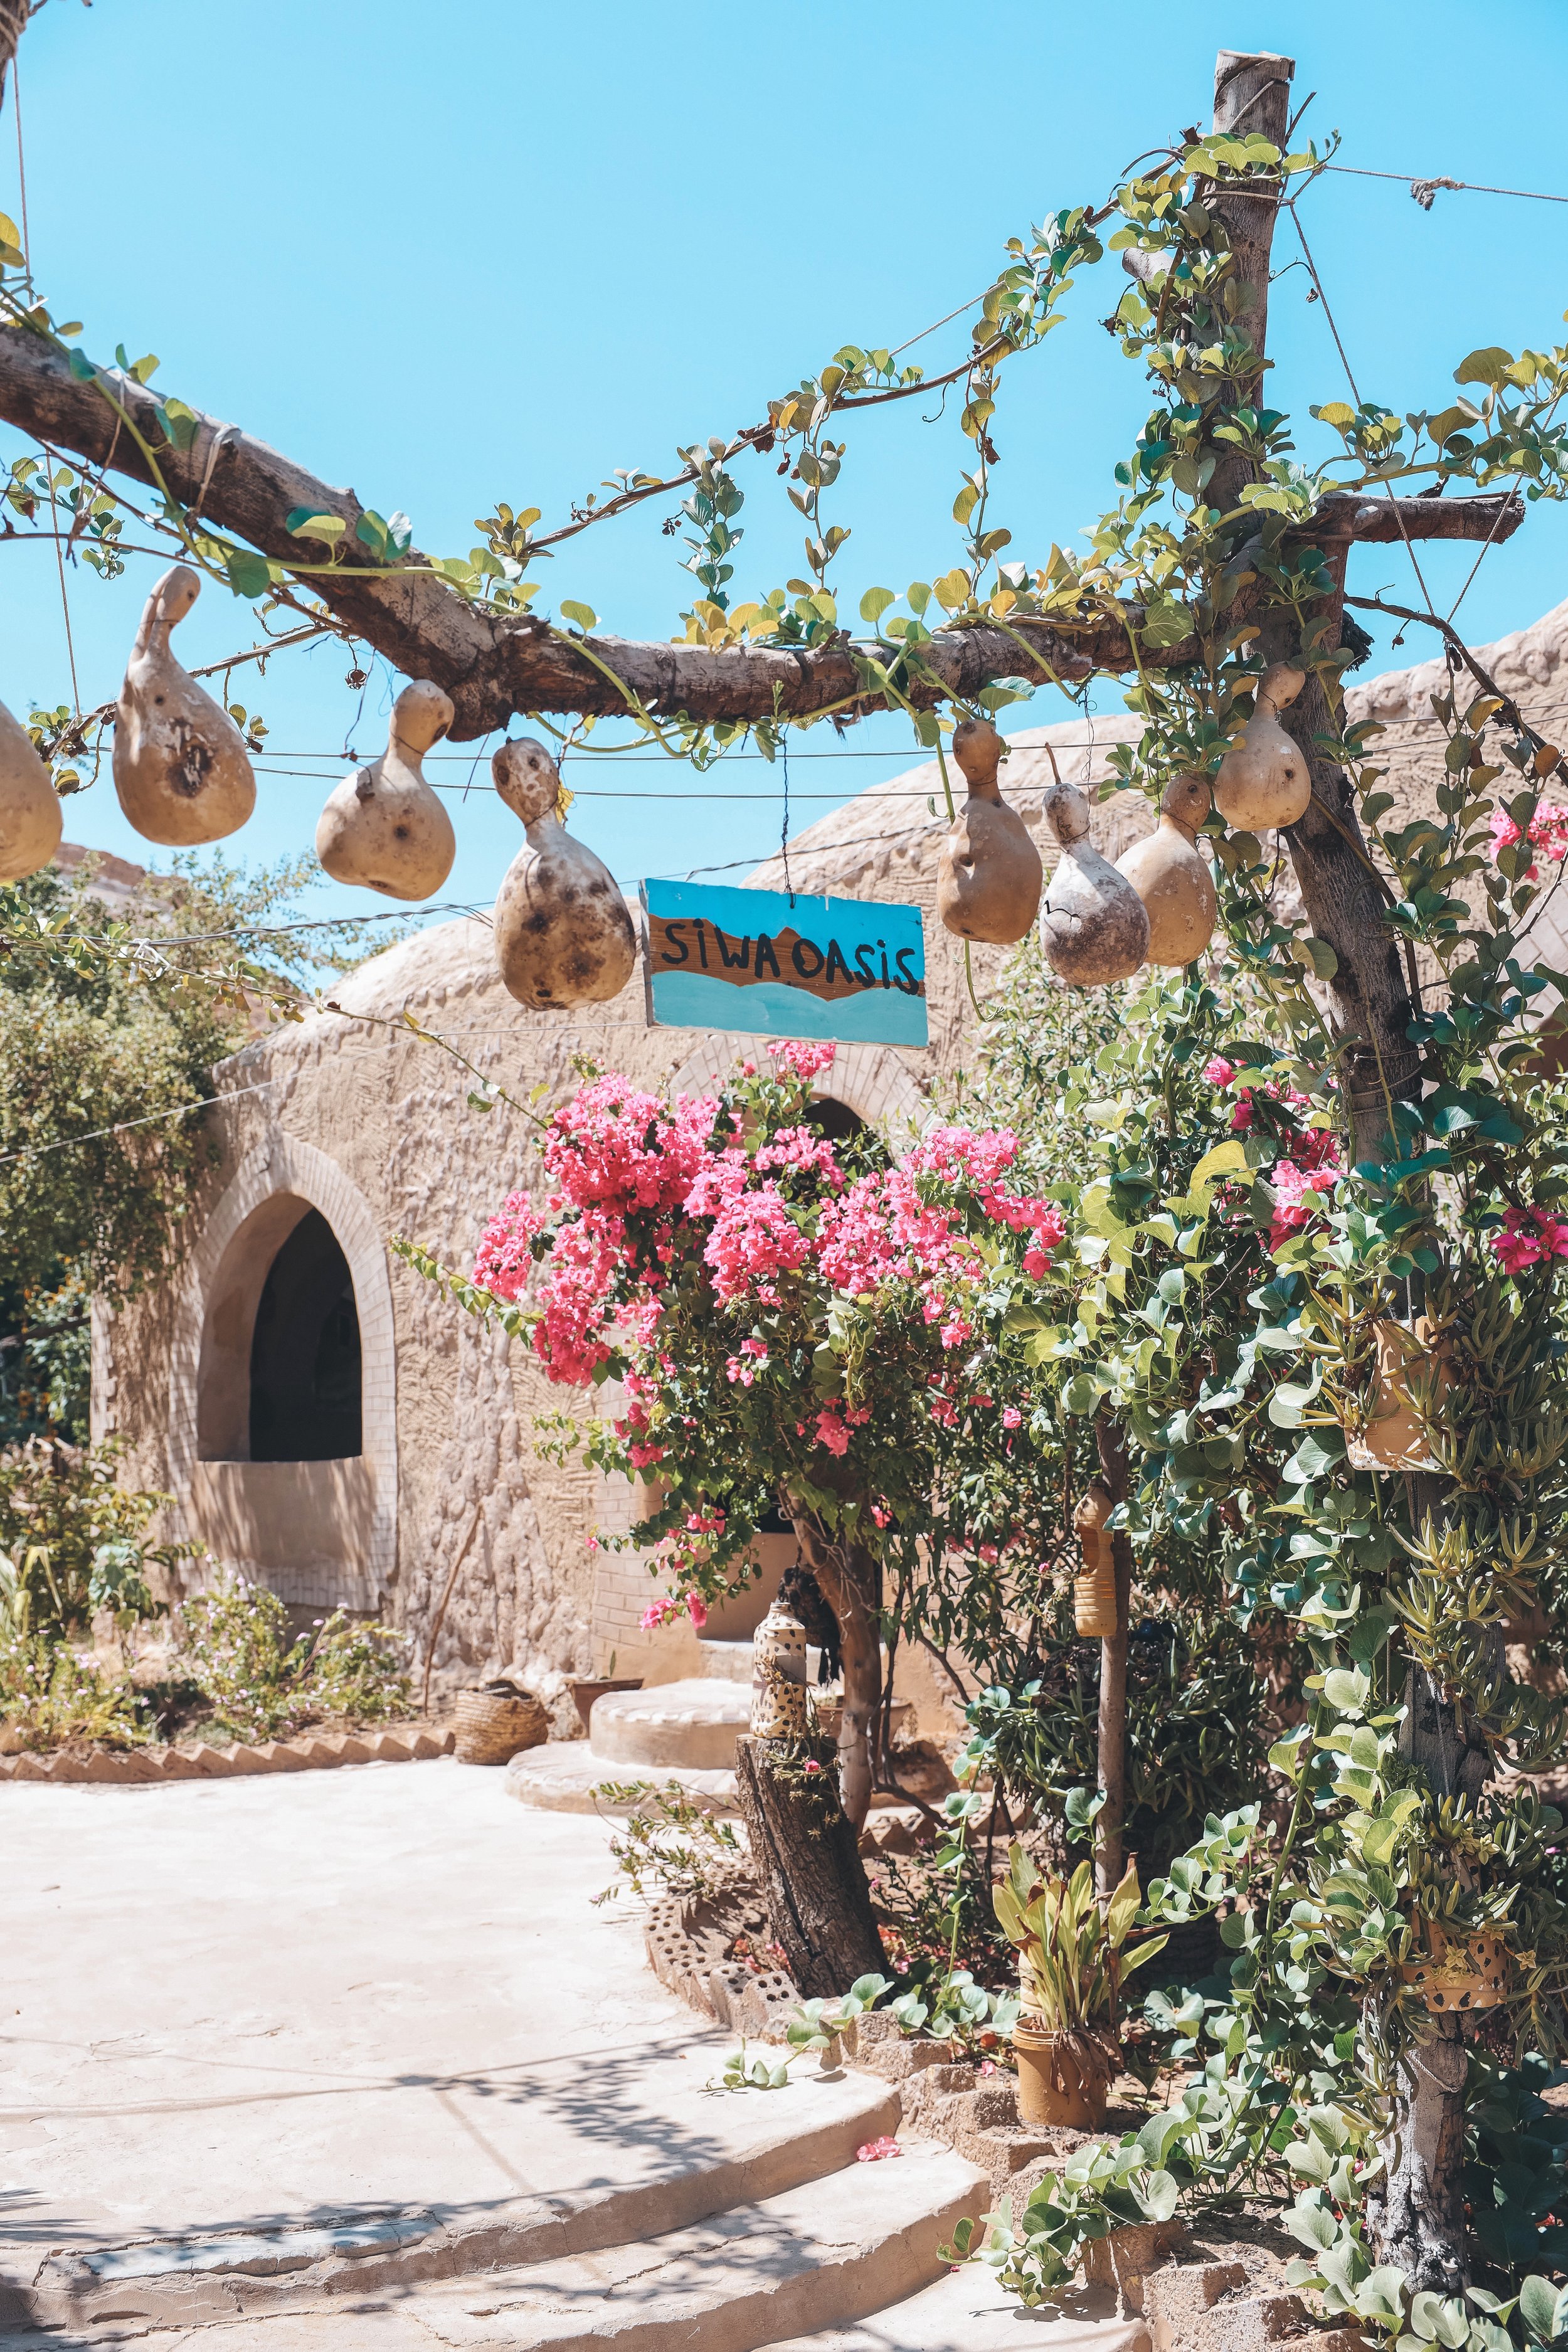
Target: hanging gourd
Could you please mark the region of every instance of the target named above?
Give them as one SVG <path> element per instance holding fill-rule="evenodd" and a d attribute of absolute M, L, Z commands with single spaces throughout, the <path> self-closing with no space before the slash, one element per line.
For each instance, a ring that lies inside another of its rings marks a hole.
<path fill-rule="evenodd" d="M 216 841 L 239 830 L 253 813 L 256 796 L 255 777 L 238 729 L 220 704 L 203 690 L 170 651 L 170 631 L 192 608 L 201 590 L 199 575 L 188 566 L 176 563 L 156 583 L 145 607 L 118 701 L 111 770 L 120 803 L 130 824 L 145 838 L 162 845 L 192 846 Z"/>
<path fill-rule="evenodd" d="M 1346 1431 L 1346 1457 L 1353 1468 L 1408 1472 L 1438 1470 L 1441 1466 L 1431 1457 L 1429 1438 L 1411 1399 L 1407 1383 L 1412 1371 L 1433 1381 L 1433 1402 L 1438 1402 L 1452 1385 L 1453 1374 L 1442 1337 L 1427 1317 L 1417 1316 L 1410 1330 L 1392 1319 L 1379 1319 L 1373 1328 L 1376 1351 L 1375 1388 L 1372 1411 L 1360 1431 Z"/>
<path fill-rule="evenodd" d="M 937 910 L 945 929 L 962 938 L 998 945 L 1013 945 L 1026 935 L 1038 909 L 1044 872 L 1039 853 L 1021 816 L 1003 801 L 996 782 L 1003 741 L 995 729 L 984 721 L 964 720 L 955 729 L 952 749 L 968 784 L 967 801 L 941 841 L 938 858 Z"/>
<path fill-rule="evenodd" d="M 1150 930 L 1148 959 L 1151 963 L 1178 967 L 1191 964 L 1208 946 L 1217 920 L 1217 897 L 1208 861 L 1196 848 L 1196 832 L 1210 813 L 1211 791 L 1205 779 L 1185 775 L 1173 780 L 1163 795 L 1158 829 L 1135 843 L 1117 862 L 1117 870 L 1131 884 L 1146 908 Z"/>
<path fill-rule="evenodd" d="M 1226 752 L 1213 786 L 1215 804 L 1231 828 L 1257 833 L 1292 825 L 1304 814 L 1310 800 L 1310 776 L 1305 753 L 1280 724 L 1277 713 L 1295 700 L 1305 685 L 1305 672 L 1286 661 L 1267 668 L 1258 684 L 1253 715 L 1246 723 L 1241 740 Z"/>
<path fill-rule="evenodd" d="M 386 752 L 343 779 L 328 798 L 316 828 L 316 852 L 321 866 L 335 879 L 403 900 L 426 900 L 443 886 L 455 860 L 456 836 L 448 813 L 422 772 L 422 756 L 448 730 L 455 714 L 452 700 L 435 684 L 422 679 L 405 688 L 394 704 Z"/>
<path fill-rule="evenodd" d="M 47 767 L 24 727 L 0 704 L 0 882 L 15 881 L 40 870 L 52 860 L 63 834 L 63 814 Z"/>
<path fill-rule="evenodd" d="M 1104 1482 L 1097 1479 L 1090 1484 L 1074 1514 L 1074 1528 L 1080 1545 L 1081 1565 L 1074 1580 L 1075 1630 L 1081 1638 L 1110 1639 L 1119 1631 L 1113 1540 L 1104 1530 L 1115 1505 Z"/>
<path fill-rule="evenodd" d="M 637 942 L 630 915 L 614 877 L 593 851 L 568 833 L 557 811 L 561 779 L 544 745 L 526 738 L 504 742 L 491 759 L 498 794 L 524 822 L 528 839 L 503 879 L 494 910 L 494 936 L 498 965 L 505 986 L 516 1000 L 534 1009 L 555 1010 L 613 999 L 628 982 L 637 962 Z"/>
<path fill-rule="evenodd" d="M 1071 784 L 1058 782 L 1046 797 L 1045 811 L 1062 854 L 1047 887 L 1040 918 L 1043 946 L 1047 961 L 1060 977 L 1076 985 L 1103 984 L 1130 977 L 1148 959 L 1150 918 L 1135 887 L 1089 844 L 1089 808 L 1084 794 Z"/>
<path fill-rule="evenodd" d="M 811 1727 L 807 1682 L 807 1639 L 805 1625 L 785 1601 L 775 1598 L 753 1639 L 749 1729 L 755 1738 L 802 1740 Z"/>

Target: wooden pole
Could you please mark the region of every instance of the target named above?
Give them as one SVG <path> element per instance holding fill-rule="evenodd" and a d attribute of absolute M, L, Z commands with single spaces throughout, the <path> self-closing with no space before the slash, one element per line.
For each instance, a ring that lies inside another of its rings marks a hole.
<path fill-rule="evenodd" d="M 1350 779 L 1321 754 L 1317 739 L 1339 732 L 1327 696 L 1315 675 L 1284 720 L 1310 764 L 1313 793 L 1308 811 L 1287 837 L 1309 919 L 1339 960 L 1330 990 L 1343 1039 L 1342 1087 L 1357 1159 L 1383 1159 L 1390 1132 L 1392 1102 L 1419 1087 L 1419 1054 L 1406 1034 L 1415 1011 L 1405 972 L 1362 836 Z M 1383 2174 L 1368 2197 L 1367 2217 L 1378 2259 L 1405 2270 L 1413 2288 L 1458 2294 L 1469 2279 L 1463 2206 L 1465 2047 L 1458 2017 L 1441 2015 L 1396 2074 Z M 1254 130 L 1284 147 L 1293 66 L 1287 58 L 1222 52 L 1217 62 L 1214 121 L 1215 131 Z M 1247 393 L 1262 385 L 1271 241 L 1278 203 L 1237 195 L 1219 198 L 1215 205 L 1231 245 L 1241 290 L 1239 312 L 1251 332 L 1258 361 Z M 1464 1741 L 1452 1707 L 1411 1679 L 1403 1746 L 1439 1794 Z M 1335 584 L 1328 643 L 1337 645 L 1349 541 L 1322 542 Z M 1262 650 L 1272 659 L 1299 651 L 1294 621 L 1283 614 L 1264 621 Z M 1230 505 L 1247 479 L 1247 460 L 1232 457 L 1224 482 L 1215 467 L 1215 503 Z M 1415 1503 L 1441 1517 L 1439 1482 L 1424 1479 Z"/>
<path fill-rule="evenodd" d="M 1131 1586 L 1131 1545 L 1125 1532 L 1118 1529 L 1110 1538 L 1115 1578 L 1117 1631 L 1102 1640 L 1097 1731 L 1097 1775 L 1103 1800 L 1096 1822 L 1095 1864 L 1096 1894 L 1102 1906 L 1107 1905 L 1123 1874 L 1127 1772 L 1127 1685 Z M 1108 1415 L 1097 1421 L 1096 1433 L 1101 1479 L 1115 1504 L 1127 1500 L 1130 1480 L 1126 1442 L 1121 1430 Z"/>

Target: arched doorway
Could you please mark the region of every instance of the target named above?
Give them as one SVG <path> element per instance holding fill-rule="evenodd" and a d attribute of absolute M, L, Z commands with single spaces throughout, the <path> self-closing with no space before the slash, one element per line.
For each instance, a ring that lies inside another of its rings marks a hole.
<path fill-rule="evenodd" d="M 268 1268 L 257 1306 L 250 1349 L 248 1453 L 251 1462 L 320 1461 L 358 1456 L 362 1451 L 362 1356 L 358 1317 L 351 1269 L 336 1237 L 321 1212 L 311 1207 L 289 1234 Z"/>

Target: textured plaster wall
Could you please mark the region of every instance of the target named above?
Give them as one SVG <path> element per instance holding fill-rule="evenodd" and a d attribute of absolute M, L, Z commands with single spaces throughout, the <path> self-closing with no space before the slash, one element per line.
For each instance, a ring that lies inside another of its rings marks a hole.
<path fill-rule="evenodd" d="M 524 1100 L 541 1081 L 556 1099 L 573 1084 L 572 1055 L 584 1052 L 640 1081 L 701 1087 L 757 1040 L 646 1028 L 640 973 L 615 1003 L 571 1016 L 531 1015 L 507 997 L 493 971 L 489 928 L 468 919 L 423 934 L 375 959 L 337 990 L 338 1006 L 256 1043 L 222 1067 L 226 1101 L 210 1121 L 219 1154 L 187 1221 L 175 1277 L 118 1317 L 95 1319 L 94 1422 L 132 1440 L 131 1475 L 174 1492 L 174 1524 L 293 1597 L 379 1607 L 416 1635 L 419 1664 L 449 1584 L 437 1674 L 466 1679 L 511 1664 L 534 1674 L 603 1672 L 613 1646 L 620 1665 L 660 1680 L 694 1668 L 690 1632 L 644 1638 L 634 1622 L 651 1588 L 641 1562 L 589 1549 L 595 1528 L 625 1527 L 636 1500 L 580 1465 L 541 1463 L 531 1446 L 533 1415 L 577 1402 L 544 1381 L 531 1354 L 461 1315 L 389 1253 L 388 1237 L 405 1234 L 466 1271 L 487 1216 L 509 1190 L 536 1183 L 526 1118 L 501 1103 L 486 1115 L 468 1108 L 469 1073 L 396 1024 L 405 1009 L 458 1047 L 483 1074 Z M 315 1201 L 349 1255 L 366 1347 L 365 1463 L 295 1497 L 232 1474 L 275 1465 L 196 1465 L 193 1440 L 202 1321 L 230 1235 L 271 1184 Z M 971 1053 L 974 1028 L 958 954 L 933 915 L 941 781 L 933 763 L 873 788 L 792 844 L 789 877 L 797 889 L 918 902 L 927 913 L 931 1050 L 843 1047 L 823 1086 L 898 1138 L 916 1129 Z M 1352 688 L 1351 715 L 1385 722 L 1379 746 L 1402 808 L 1428 806 L 1441 756 L 1426 698 L 1444 675 L 1431 664 Z M 1108 751 L 1137 732 L 1130 719 L 1074 719 L 1016 736 L 1002 778 L 1008 795 L 1038 830 L 1051 742 L 1062 774 L 1092 784 L 1109 775 Z M 1568 730 L 1568 605 L 1482 656 L 1553 740 Z M 1095 842 L 1113 857 L 1153 821 L 1142 796 L 1121 793 L 1094 810 Z M 975 984 L 983 996 L 1004 960 L 998 950 L 975 950 Z M 1568 950 L 1543 922 L 1542 949 L 1566 964 Z M 786 879 L 776 858 L 752 878 L 775 889 Z"/>

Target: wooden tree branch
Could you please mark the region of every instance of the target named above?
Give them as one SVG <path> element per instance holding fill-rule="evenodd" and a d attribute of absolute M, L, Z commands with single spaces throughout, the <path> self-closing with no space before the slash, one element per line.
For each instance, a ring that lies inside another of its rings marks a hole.
<path fill-rule="evenodd" d="M 472 740 L 530 712 L 615 714 L 638 705 L 656 715 L 753 721 L 839 710 L 848 718 L 887 705 L 885 694 L 866 690 L 847 638 L 814 650 L 697 647 L 594 636 L 580 645 L 534 619 L 490 616 L 468 604 L 445 581 L 412 564 L 387 577 L 353 537 L 364 507 L 354 491 L 329 486 L 251 436 L 201 414 L 188 451 L 165 443 L 157 397 L 118 370 L 103 372 L 103 388 L 75 376 L 65 355 L 37 333 L 0 329 L 0 419 L 99 467 L 146 483 L 153 478 L 135 436 L 149 444 L 171 494 L 210 523 L 286 564 L 308 560 L 315 548 L 289 533 L 285 519 L 297 508 L 340 516 L 346 525 L 342 561 L 308 583 L 346 630 L 375 647 L 400 674 L 433 678 L 455 700 L 454 740 Z M 1098 671 L 1126 672 L 1134 667 L 1129 629 L 1140 626 L 1141 609 L 1132 607 L 1078 622 L 1019 622 L 1015 629 L 975 625 L 936 634 L 899 684 L 903 698 L 921 708 L 1006 677 L 1076 683 Z M 1508 499 L 1401 500 L 1409 534 L 1501 540 L 1517 525 Z M 1337 492 L 1323 503 L 1312 534 L 1347 545 L 1352 538 L 1394 536 L 1390 503 Z M 1179 667 L 1197 656 L 1196 644 L 1164 650 L 1156 666 Z M 889 665 L 898 648 L 868 642 L 861 650 Z"/>

